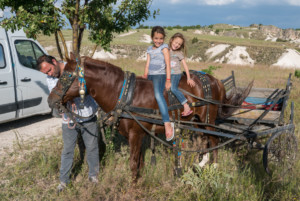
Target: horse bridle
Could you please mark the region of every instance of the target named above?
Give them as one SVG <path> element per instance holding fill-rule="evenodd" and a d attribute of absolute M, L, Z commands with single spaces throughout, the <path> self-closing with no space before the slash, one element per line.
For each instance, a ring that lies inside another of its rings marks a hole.
<path fill-rule="evenodd" d="M 62 87 L 62 91 L 61 93 L 54 89 L 53 92 L 54 93 L 59 96 L 59 98 L 55 103 L 57 106 L 58 104 L 62 105 L 63 98 L 65 97 L 66 93 L 69 89 L 77 77 L 77 73 L 74 71 L 75 72 L 64 71 L 60 77 L 59 80 L 60 84 L 61 82 Z"/>

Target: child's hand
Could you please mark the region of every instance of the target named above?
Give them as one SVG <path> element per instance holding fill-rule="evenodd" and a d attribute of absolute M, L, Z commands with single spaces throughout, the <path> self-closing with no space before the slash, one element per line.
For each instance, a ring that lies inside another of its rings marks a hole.
<path fill-rule="evenodd" d="M 142 77 L 142 78 L 147 79 L 147 74 L 144 74 Z"/>
<path fill-rule="evenodd" d="M 196 86 L 195 85 L 195 82 L 191 79 L 187 79 L 187 84 L 191 86 L 192 87 Z"/>
<path fill-rule="evenodd" d="M 171 81 L 169 80 L 167 80 L 165 84 L 165 87 L 167 91 L 171 89 Z"/>

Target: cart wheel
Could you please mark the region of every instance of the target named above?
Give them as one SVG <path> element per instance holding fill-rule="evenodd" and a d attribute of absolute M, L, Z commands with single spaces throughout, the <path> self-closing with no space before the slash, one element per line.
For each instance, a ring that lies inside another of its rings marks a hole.
<path fill-rule="evenodd" d="M 296 160 L 297 150 L 297 142 L 296 138 L 294 134 L 294 130 L 290 131 L 287 130 L 280 133 L 278 133 L 272 136 L 268 141 L 265 146 L 263 154 L 263 164 L 265 169 L 267 173 L 273 177 L 277 177 L 277 179 L 283 179 L 286 174 L 287 173 L 292 170 L 294 164 Z"/>

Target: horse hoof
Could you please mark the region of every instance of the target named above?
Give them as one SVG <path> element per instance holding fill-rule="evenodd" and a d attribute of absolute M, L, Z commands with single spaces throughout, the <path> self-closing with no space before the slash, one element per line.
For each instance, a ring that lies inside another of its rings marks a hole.
<path fill-rule="evenodd" d="M 219 165 L 218 163 L 213 163 L 213 168 L 216 169 L 220 166 Z"/>
<path fill-rule="evenodd" d="M 151 156 L 151 165 L 156 165 L 156 157 L 155 156 Z"/>
<path fill-rule="evenodd" d="M 200 165 L 198 166 L 202 168 L 207 164 L 205 163 L 209 162 L 209 153 L 207 153 L 203 155 L 203 157 L 202 161 L 197 165 Z"/>
<path fill-rule="evenodd" d="M 205 166 L 206 162 L 204 163 L 203 164 L 203 160 L 202 162 L 198 164 L 200 168 L 203 168 Z"/>
<path fill-rule="evenodd" d="M 182 170 L 181 168 L 175 168 L 175 174 L 177 177 L 181 177 L 183 175 Z"/>

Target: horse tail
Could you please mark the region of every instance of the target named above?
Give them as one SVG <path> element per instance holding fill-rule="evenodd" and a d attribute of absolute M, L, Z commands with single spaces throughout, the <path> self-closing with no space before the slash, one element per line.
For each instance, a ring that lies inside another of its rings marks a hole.
<path fill-rule="evenodd" d="M 247 87 L 248 88 L 243 89 L 235 88 L 237 87 L 232 88 L 229 95 L 226 95 L 225 89 L 223 85 L 224 96 L 223 99 L 223 104 L 227 104 L 219 107 L 218 112 L 218 117 L 222 119 L 226 118 L 232 115 L 238 108 L 236 107 L 231 107 L 227 105 L 239 106 L 242 105 L 243 102 L 249 94 L 253 85 L 254 81 L 251 81 Z"/>

